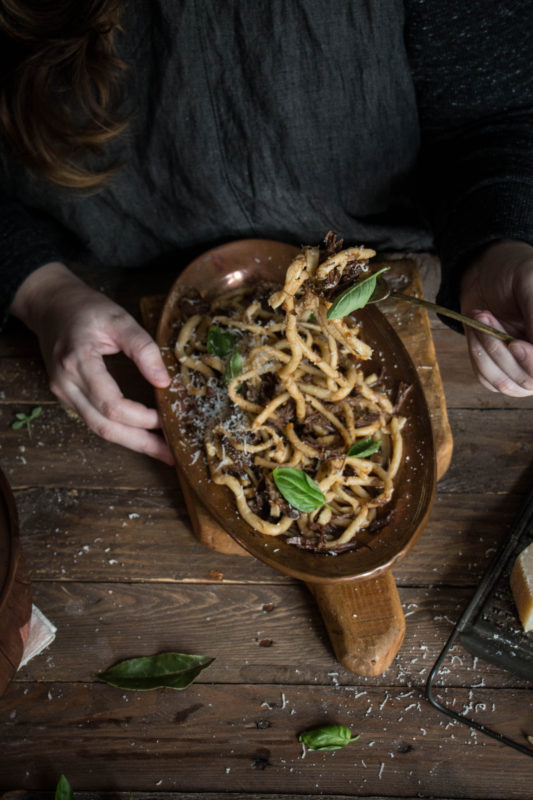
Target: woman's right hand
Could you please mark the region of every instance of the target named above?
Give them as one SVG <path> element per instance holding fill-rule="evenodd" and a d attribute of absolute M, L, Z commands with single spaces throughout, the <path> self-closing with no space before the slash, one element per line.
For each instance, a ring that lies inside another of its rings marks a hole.
<path fill-rule="evenodd" d="M 161 426 L 158 411 L 125 397 L 107 369 L 103 357 L 122 351 L 134 362 L 143 376 L 155 387 L 167 387 L 170 380 L 157 345 L 146 331 L 122 308 L 104 295 L 90 288 L 58 261 L 45 265 L 29 275 L 18 290 L 10 311 L 18 317 L 37 335 L 48 373 L 51 389 L 63 405 L 77 412 L 95 433 L 107 440 L 151 456 L 171 465 L 175 462 L 165 439 L 152 431 Z"/>
<path fill-rule="evenodd" d="M 516 339 L 508 345 L 493 336 L 475 331 L 471 328 L 465 328 L 473 369 L 479 380 L 487 389 L 515 397 L 533 396 L 533 246 L 525 242 L 514 240 L 502 240 L 488 245 L 469 266 L 462 277 L 461 288 L 461 311 L 468 316 L 512 335 Z"/>

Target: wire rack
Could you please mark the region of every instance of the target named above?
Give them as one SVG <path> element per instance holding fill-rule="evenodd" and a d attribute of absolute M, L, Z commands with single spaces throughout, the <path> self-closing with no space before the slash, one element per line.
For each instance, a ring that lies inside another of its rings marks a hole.
<path fill-rule="evenodd" d="M 512 528 L 511 532 L 486 572 L 476 592 L 460 618 L 430 673 L 426 685 L 426 697 L 435 708 L 458 721 L 499 741 L 533 758 L 533 748 L 528 746 L 482 724 L 465 714 L 457 712 L 436 699 L 433 684 L 451 648 L 457 641 L 472 655 L 510 671 L 533 682 L 533 632 L 528 634 L 524 632 L 517 614 L 509 583 L 510 572 L 519 553 L 533 541 L 533 490 L 528 496 Z"/>

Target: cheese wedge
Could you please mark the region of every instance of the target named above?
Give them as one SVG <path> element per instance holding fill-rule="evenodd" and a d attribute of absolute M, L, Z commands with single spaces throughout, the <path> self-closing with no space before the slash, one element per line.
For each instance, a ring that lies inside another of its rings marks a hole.
<path fill-rule="evenodd" d="M 533 542 L 520 553 L 515 562 L 510 577 L 510 583 L 513 596 L 523 628 L 527 632 L 533 631 Z"/>

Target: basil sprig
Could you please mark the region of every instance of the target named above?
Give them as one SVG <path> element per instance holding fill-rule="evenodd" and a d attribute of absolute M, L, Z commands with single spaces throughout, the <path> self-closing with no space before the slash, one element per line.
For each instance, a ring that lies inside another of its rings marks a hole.
<path fill-rule="evenodd" d="M 32 409 L 29 414 L 22 412 L 17 412 L 15 421 L 11 425 L 12 430 L 18 430 L 25 426 L 31 439 L 31 422 L 42 414 L 42 406 L 37 406 Z"/>
<path fill-rule="evenodd" d="M 286 467 L 286 468 L 275 468 L 272 473 L 275 484 L 286 501 L 292 506 L 298 510 L 304 512 L 311 512 L 323 506 L 326 502 L 325 496 L 316 482 L 305 472 L 299 469 Z"/>
<path fill-rule="evenodd" d="M 211 664 L 215 659 L 200 655 L 167 652 L 147 657 L 141 657 L 129 659 L 116 664 L 104 672 L 97 675 L 98 679 L 120 689 L 144 691 L 160 688 L 168 688 L 180 690 L 184 689 L 198 676 L 200 672 Z"/>
<path fill-rule="evenodd" d="M 206 346 L 208 353 L 213 354 L 223 359 L 230 357 L 225 365 L 224 378 L 226 385 L 234 378 L 238 376 L 242 371 L 243 367 L 241 355 L 235 350 L 236 338 L 232 332 L 218 326 L 214 325 L 209 328 L 207 338 Z"/>
<path fill-rule="evenodd" d="M 225 358 L 233 351 L 235 344 L 235 337 L 232 332 L 215 325 L 214 325 L 209 328 L 206 345 L 208 353 L 215 355 L 221 358 Z"/>
<path fill-rule="evenodd" d="M 231 357 L 228 361 L 225 369 L 224 378 L 226 385 L 230 383 L 232 379 L 236 377 L 241 374 L 243 367 L 242 357 L 238 351 L 234 351 Z"/>
<path fill-rule="evenodd" d="M 315 750 L 330 750 L 341 749 L 351 742 L 358 739 L 359 735 L 352 736 L 350 729 L 346 726 L 342 725 L 330 725 L 301 733 L 298 740 L 310 749 Z"/>
<path fill-rule="evenodd" d="M 339 295 L 327 312 L 327 319 L 335 319 L 345 317 L 353 311 L 362 308 L 367 304 L 375 290 L 377 277 L 384 272 L 391 268 L 387 266 L 364 279 L 359 281 Z"/>
<path fill-rule="evenodd" d="M 56 787 L 55 794 L 55 800 L 73 800 L 74 796 L 73 791 L 69 782 L 66 777 L 62 774 L 60 777 Z"/>
<path fill-rule="evenodd" d="M 380 442 L 370 437 L 358 441 L 352 445 L 347 452 L 347 456 L 352 456 L 360 458 L 365 458 L 379 451 L 380 447 Z"/>

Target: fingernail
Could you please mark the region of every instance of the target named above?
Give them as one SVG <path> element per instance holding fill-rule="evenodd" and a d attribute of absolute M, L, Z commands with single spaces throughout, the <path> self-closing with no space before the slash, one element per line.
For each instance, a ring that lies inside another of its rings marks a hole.
<path fill-rule="evenodd" d="M 157 369 L 154 374 L 154 380 L 162 384 L 167 385 L 171 380 L 166 370 L 162 369 Z"/>

